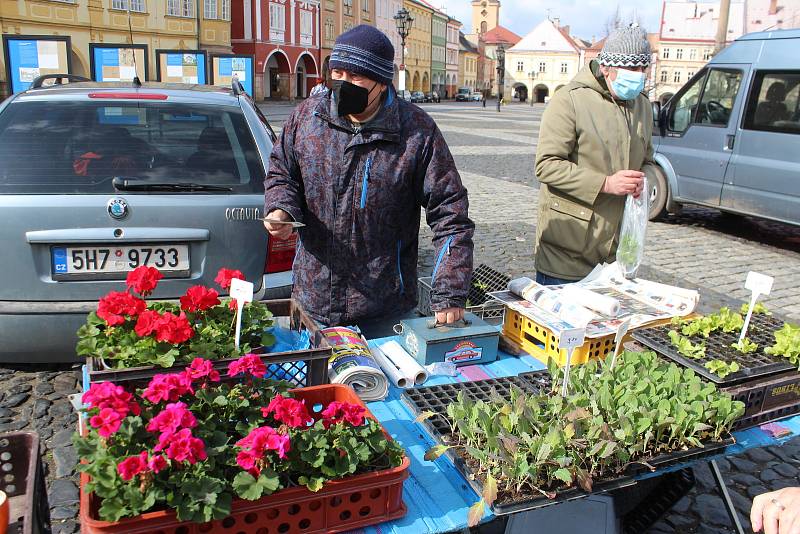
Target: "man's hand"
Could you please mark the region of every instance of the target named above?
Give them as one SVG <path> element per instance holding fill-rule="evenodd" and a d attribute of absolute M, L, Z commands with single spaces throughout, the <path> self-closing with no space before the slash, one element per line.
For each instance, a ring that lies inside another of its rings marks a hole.
<path fill-rule="evenodd" d="M 292 225 L 287 224 L 277 224 L 264 221 L 264 225 L 271 236 L 277 239 L 285 240 L 290 238 L 293 231 Z M 280 209 L 276 209 L 267 214 L 267 218 L 283 221 L 292 221 L 291 216 L 285 211 Z"/>
<path fill-rule="evenodd" d="M 464 318 L 464 308 L 449 308 L 444 310 L 436 312 L 435 315 L 435 319 L 438 324 L 451 324 L 456 322 Z"/>
<path fill-rule="evenodd" d="M 621 196 L 631 194 L 637 199 L 642 192 L 643 184 L 643 178 L 645 174 L 639 171 L 627 170 L 621 170 L 610 176 L 606 177 L 602 190 L 603 193 Z"/>
<path fill-rule="evenodd" d="M 758 533 L 763 527 L 764 534 L 800 534 L 800 487 L 790 487 L 781 490 L 762 494 L 755 497 L 752 504 L 750 518 L 753 531 Z"/>

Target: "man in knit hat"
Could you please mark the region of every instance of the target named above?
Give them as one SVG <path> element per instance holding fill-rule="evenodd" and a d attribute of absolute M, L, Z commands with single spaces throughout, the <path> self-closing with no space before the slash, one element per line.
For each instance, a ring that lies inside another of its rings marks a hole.
<path fill-rule="evenodd" d="M 357 324 L 369 336 L 390 335 L 390 327 L 415 307 L 417 299 L 418 236 L 422 206 L 434 235 L 435 257 L 432 306 L 440 323 L 453 323 L 462 318 L 471 277 L 474 226 L 468 215 L 468 198 L 446 142 L 433 120 L 418 107 L 398 98 L 392 86 L 394 50 L 388 38 L 376 28 L 361 24 L 337 38 L 330 59 L 330 91 L 299 104 L 286 123 L 271 156 L 269 173 L 265 181 L 265 212 L 270 220 L 302 222 L 293 270 L 294 280 L 293 294 L 314 319 L 326 326 Z M 272 237 L 288 238 L 293 230 L 290 225 L 264 222 Z"/>
<path fill-rule="evenodd" d="M 540 184 L 536 255 L 537 281 L 544 284 L 569 283 L 583 278 L 598 264 L 614 261 L 626 195 L 640 196 L 645 174 L 652 183 L 656 172 L 651 141 L 653 121 L 651 104 L 643 93 L 651 52 L 646 32 L 636 24 L 617 29 L 608 37 L 599 57 L 578 73 L 572 81 L 553 95 L 543 115 L 534 168 Z"/>

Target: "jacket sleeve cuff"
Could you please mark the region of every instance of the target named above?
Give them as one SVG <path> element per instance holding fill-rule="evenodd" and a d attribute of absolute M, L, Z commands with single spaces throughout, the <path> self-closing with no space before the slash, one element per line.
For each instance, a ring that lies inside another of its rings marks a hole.
<path fill-rule="evenodd" d="M 446 309 L 455 308 L 466 309 L 466 298 L 462 299 L 456 298 L 449 298 L 451 299 L 439 300 L 434 300 L 431 305 L 431 310 L 435 312 L 441 311 Z"/>
<path fill-rule="evenodd" d="M 289 214 L 294 222 L 303 222 L 302 212 L 299 209 L 282 204 L 273 204 L 275 205 L 265 206 L 265 210 L 264 215 L 265 217 L 270 213 L 275 210 L 279 209 L 284 211 Z"/>

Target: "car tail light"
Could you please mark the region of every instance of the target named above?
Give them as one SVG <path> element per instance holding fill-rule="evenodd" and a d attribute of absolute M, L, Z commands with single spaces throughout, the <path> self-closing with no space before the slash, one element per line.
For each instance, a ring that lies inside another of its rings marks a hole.
<path fill-rule="evenodd" d="M 285 240 L 280 240 L 270 236 L 268 239 L 268 245 L 267 256 L 265 266 L 265 273 L 273 273 L 286 271 L 291 269 L 293 264 L 296 248 L 297 234 L 293 233 L 289 239 Z"/>
<path fill-rule="evenodd" d="M 89 98 L 96 99 L 119 99 L 142 100 L 167 100 L 168 96 L 164 94 L 150 93 L 142 93 L 134 92 L 130 93 L 126 92 L 101 92 L 97 93 L 89 93 Z"/>

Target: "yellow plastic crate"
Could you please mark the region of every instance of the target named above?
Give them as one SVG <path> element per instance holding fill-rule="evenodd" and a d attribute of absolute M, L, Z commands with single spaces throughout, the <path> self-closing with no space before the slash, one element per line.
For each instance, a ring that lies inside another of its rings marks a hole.
<path fill-rule="evenodd" d="M 508 338 L 520 346 L 524 351 L 546 364 L 550 358 L 557 362 L 560 367 L 566 365 L 567 351 L 558 349 L 559 338 L 548 328 L 541 325 L 511 309 L 506 306 L 502 331 L 502 335 Z M 603 359 L 614 351 L 614 335 L 612 334 L 601 338 L 586 339 L 584 345 L 574 350 L 571 361 L 571 365 L 583 364 L 591 360 Z"/>

